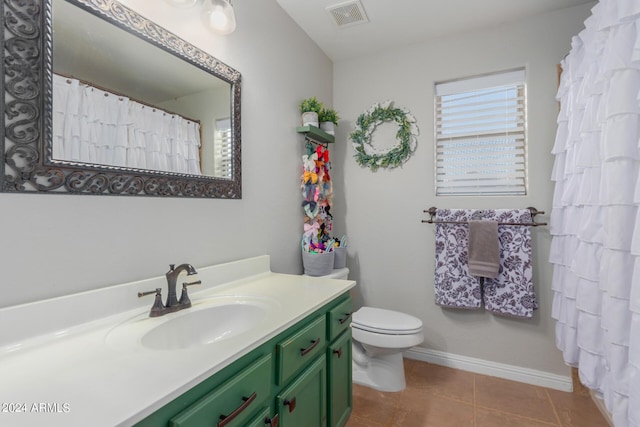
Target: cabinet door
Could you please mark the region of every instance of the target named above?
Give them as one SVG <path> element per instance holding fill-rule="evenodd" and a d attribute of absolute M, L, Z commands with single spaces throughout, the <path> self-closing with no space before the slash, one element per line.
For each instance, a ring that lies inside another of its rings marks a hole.
<path fill-rule="evenodd" d="M 255 362 L 239 374 L 205 396 L 175 417 L 170 420 L 170 427 L 199 427 L 203 426 L 236 427 L 246 426 L 247 421 L 270 400 L 272 380 L 272 371 L 271 354 L 268 354 Z"/>
<path fill-rule="evenodd" d="M 278 394 L 277 399 L 277 410 L 279 417 L 280 427 L 326 427 L 327 423 L 326 410 L 326 357 L 322 355 L 305 370 L 287 387 Z"/>
<path fill-rule="evenodd" d="M 342 427 L 346 424 L 352 410 L 352 349 L 351 330 L 348 329 L 337 339 L 329 345 L 327 352 L 328 397 L 328 418 L 330 427 Z"/>
<path fill-rule="evenodd" d="M 265 408 L 261 413 L 256 416 L 253 420 L 248 423 L 246 427 L 278 427 L 278 415 L 271 417 L 271 412 L 270 408 Z"/>

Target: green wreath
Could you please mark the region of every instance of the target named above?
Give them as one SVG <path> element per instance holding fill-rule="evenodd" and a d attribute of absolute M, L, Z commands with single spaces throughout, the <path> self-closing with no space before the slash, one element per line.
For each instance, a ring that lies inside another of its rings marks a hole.
<path fill-rule="evenodd" d="M 381 104 L 376 103 L 367 111 L 357 118 L 355 131 L 349 134 L 356 152 L 354 156 L 358 164 L 368 167 L 375 172 L 379 167 L 392 168 L 400 166 L 407 161 L 416 148 L 417 142 L 415 137 L 419 134 L 415 119 L 406 109 L 394 108 L 391 100 Z M 395 137 L 399 143 L 385 152 L 377 152 L 371 143 L 371 137 L 378 125 L 389 121 L 395 121 L 399 127 Z"/>

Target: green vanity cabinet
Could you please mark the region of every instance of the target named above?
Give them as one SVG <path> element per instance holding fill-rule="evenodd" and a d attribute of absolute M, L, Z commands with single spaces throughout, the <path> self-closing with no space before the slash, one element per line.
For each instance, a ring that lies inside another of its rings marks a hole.
<path fill-rule="evenodd" d="M 350 329 L 343 332 L 341 336 L 329 345 L 327 351 L 327 367 L 328 379 L 327 383 L 328 389 L 328 414 L 329 426 L 334 427 L 343 427 L 347 422 L 352 410 L 352 380 L 345 381 L 345 378 L 352 379 L 352 344 L 351 331 Z"/>
<path fill-rule="evenodd" d="M 272 377 L 272 354 L 267 354 L 222 385 L 196 402 L 176 416 L 172 418 L 169 425 L 173 427 L 198 427 L 210 424 L 214 422 L 229 427 L 245 427 L 248 421 L 258 410 L 263 409 L 270 404 Z"/>
<path fill-rule="evenodd" d="M 352 410 L 352 343 L 350 326 L 352 310 L 352 300 L 348 298 L 341 301 L 327 312 L 327 338 L 329 343 L 326 354 L 327 364 L 328 412 L 329 427 L 343 427 L 349 418 Z"/>
<path fill-rule="evenodd" d="M 327 312 L 327 330 L 329 343 L 336 338 L 343 332 L 348 329 L 351 323 L 352 307 L 352 300 L 349 298 L 343 300 Z"/>
<path fill-rule="evenodd" d="M 271 408 L 265 408 L 261 413 L 257 415 L 254 419 L 247 424 L 247 427 L 266 427 L 268 426 L 273 427 L 277 427 L 278 423 L 278 418 L 271 416 Z"/>
<path fill-rule="evenodd" d="M 304 369 L 318 354 L 322 354 L 326 345 L 326 323 L 324 315 L 317 318 L 310 324 L 301 330 L 277 344 L 276 348 L 276 352 L 278 356 L 278 385 L 283 385 L 289 382 L 293 376 Z"/>
<path fill-rule="evenodd" d="M 327 399 L 326 382 L 326 361 L 324 354 L 319 357 L 290 384 L 277 395 L 277 410 L 281 427 L 327 427 L 326 406 Z"/>
<path fill-rule="evenodd" d="M 183 427 L 198 426 L 241 427 L 343 427 L 351 412 L 351 332 L 350 327 L 351 300 L 348 291 L 232 363 L 137 423 L 136 427 Z"/>

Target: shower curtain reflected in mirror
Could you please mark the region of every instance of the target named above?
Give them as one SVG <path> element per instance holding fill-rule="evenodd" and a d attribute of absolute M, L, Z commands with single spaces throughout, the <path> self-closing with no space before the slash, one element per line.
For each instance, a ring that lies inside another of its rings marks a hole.
<path fill-rule="evenodd" d="M 76 79 L 53 74 L 53 127 L 52 158 L 57 160 L 162 171 L 197 175 L 201 175 L 200 156 L 199 150 L 201 145 L 200 124 L 176 114 L 138 102 L 125 96 L 106 91 Z"/>

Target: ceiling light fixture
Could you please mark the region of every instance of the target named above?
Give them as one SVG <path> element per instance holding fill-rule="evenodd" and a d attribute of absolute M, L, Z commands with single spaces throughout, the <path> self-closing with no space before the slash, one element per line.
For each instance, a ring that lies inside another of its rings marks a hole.
<path fill-rule="evenodd" d="M 229 0 L 205 0 L 205 4 L 202 15 L 205 25 L 214 32 L 221 35 L 227 35 L 236 30 L 236 24 L 234 10 Z"/>
<path fill-rule="evenodd" d="M 229 0 L 203 0 L 203 9 L 201 14 L 202 20 L 205 26 L 216 34 L 225 35 L 231 34 L 236 28 L 236 24 L 234 10 Z M 168 3 L 179 8 L 189 8 L 195 6 L 200 0 L 164 0 Z"/>

